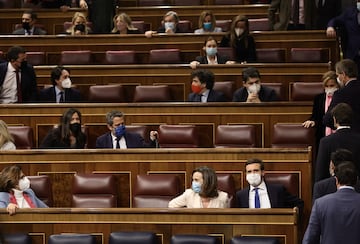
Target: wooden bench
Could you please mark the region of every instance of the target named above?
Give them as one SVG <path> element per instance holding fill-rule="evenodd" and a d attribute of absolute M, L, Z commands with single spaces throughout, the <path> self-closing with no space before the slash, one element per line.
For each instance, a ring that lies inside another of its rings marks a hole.
<path fill-rule="evenodd" d="M 48 239 L 51 234 L 69 233 L 79 233 L 90 234 L 96 237 L 97 243 L 102 244 L 109 243 L 109 236 L 111 232 L 128 231 L 148 231 L 156 233 L 158 243 L 165 244 L 170 243 L 171 236 L 177 234 L 202 234 L 215 236 L 221 244 L 229 243 L 232 237 L 237 235 L 250 236 L 255 236 L 259 235 L 276 237 L 281 244 L 290 243 L 298 243 L 298 214 L 295 209 L 265 209 L 259 210 L 237 209 L 143 209 L 130 209 L 126 208 L 108 209 L 80 209 L 56 208 L 54 209 L 20 209 L 15 216 L 9 216 L 4 209 L 0 209 L 0 213 L 2 224 L 2 232 L 7 233 L 22 232 L 29 233 L 34 244 L 40 244 L 47 243 Z"/>

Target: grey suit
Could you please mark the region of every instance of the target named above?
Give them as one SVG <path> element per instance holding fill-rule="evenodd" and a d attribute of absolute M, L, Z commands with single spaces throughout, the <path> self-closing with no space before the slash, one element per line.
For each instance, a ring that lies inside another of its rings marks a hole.
<path fill-rule="evenodd" d="M 341 243 L 352 244 L 356 244 L 360 243 L 360 204 L 359 206 L 360 199 L 360 195 L 351 189 L 345 188 L 343 189 L 339 189 L 336 193 L 329 194 L 316 200 L 313 206 L 308 226 L 303 239 L 303 244 L 337 244 Z"/>
<path fill-rule="evenodd" d="M 46 31 L 40 28 L 36 27 L 35 26 L 32 34 L 33 35 L 45 35 L 47 34 Z M 14 30 L 12 34 L 15 35 L 25 35 L 25 29 L 23 28 L 18 29 Z"/>

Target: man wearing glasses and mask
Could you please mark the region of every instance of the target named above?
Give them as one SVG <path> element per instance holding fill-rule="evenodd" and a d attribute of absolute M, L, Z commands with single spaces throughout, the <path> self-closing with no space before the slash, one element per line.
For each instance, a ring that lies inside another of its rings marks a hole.
<path fill-rule="evenodd" d="M 14 30 L 12 34 L 17 35 L 46 35 L 46 31 L 41 29 L 41 28 L 35 26 L 35 24 L 37 20 L 37 14 L 31 10 L 27 10 L 23 12 L 22 19 L 22 28 L 21 28 Z"/>

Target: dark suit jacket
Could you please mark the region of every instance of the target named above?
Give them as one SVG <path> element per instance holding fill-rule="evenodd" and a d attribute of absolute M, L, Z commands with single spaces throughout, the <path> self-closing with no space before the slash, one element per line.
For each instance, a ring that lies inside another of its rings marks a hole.
<path fill-rule="evenodd" d="M 289 208 L 298 207 L 299 209 L 299 213 L 303 213 L 302 212 L 304 205 L 304 201 L 295 196 L 291 195 L 285 188 L 284 186 L 277 184 L 266 184 L 267 189 L 269 198 L 271 205 L 272 208 Z M 249 208 L 249 192 L 250 188 L 249 186 L 241 190 L 236 193 L 236 203 L 238 208 Z"/>
<path fill-rule="evenodd" d="M 225 102 L 227 101 L 225 95 L 221 92 L 211 89 L 208 96 L 207 101 L 208 102 Z M 201 102 L 201 97 L 200 95 L 195 93 L 190 93 L 188 97 L 188 102 Z"/>
<path fill-rule="evenodd" d="M 41 1 L 41 4 L 42 8 L 60 8 L 60 7 L 65 5 L 71 7 L 71 4 L 72 0 L 55 0 L 51 1 Z"/>
<path fill-rule="evenodd" d="M 337 191 L 336 181 L 335 177 L 330 177 L 325 179 L 324 179 L 315 183 L 314 185 L 313 192 L 313 202 L 317 199 L 328 194 L 329 194 L 333 193 Z M 355 191 L 360 193 L 360 181 L 358 180 L 355 186 Z"/>
<path fill-rule="evenodd" d="M 128 148 L 144 148 L 155 147 L 156 145 L 154 141 L 151 141 L 149 144 L 145 142 L 143 138 L 138 134 L 137 133 L 125 132 L 125 139 L 127 147 Z M 96 139 L 96 148 L 113 148 L 113 142 L 111 134 L 111 131 L 100 136 Z"/>
<path fill-rule="evenodd" d="M 235 53 L 235 57 L 236 61 L 240 63 L 245 61 L 248 62 L 257 62 L 256 47 L 254 39 L 252 36 L 249 35 L 245 37 L 240 39 L 236 39 Z M 230 38 L 229 34 L 227 35 L 222 38 L 220 45 L 220 47 L 231 47 Z"/>
<path fill-rule="evenodd" d="M 222 56 L 217 54 L 216 57 L 217 55 L 217 60 L 218 64 L 225 64 L 228 60 L 229 62 L 229 57 L 227 56 Z M 201 64 L 208 64 L 207 56 L 197 56 L 195 60 L 196 61 L 197 61 Z"/>
<path fill-rule="evenodd" d="M 313 15 L 315 19 L 315 23 L 314 25 L 315 29 L 321 30 L 325 30 L 327 26 L 329 21 L 333 18 L 341 14 L 342 7 L 341 5 L 341 1 L 337 0 L 325 0 L 325 1 L 324 5 L 320 5 L 316 7 L 315 8 L 315 14 Z"/>
<path fill-rule="evenodd" d="M 47 34 L 46 31 L 41 29 L 42 28 L 34 27 L 34 30 L 32 34 L 35 35 L 45 35 Z M 14 30 L 12 34 L 17 35 L 25 35 L 25 29 L 22 28 Z"/>
<path fill-rule="evenodd" d="M 48 88 L 40 90 L 39 96 L 39 100 L 42 102 L 51 102 L 56 103 L 56 99 L 55 88 L 54 86 Z M 65 89 L 65 101 L 63 102 L 81 102 L 81 96 L 79 91 L 75 89 L 71 88 L 67 88 L 69 89 Z"/>
<path fill-rule="evenodd" d="M 354 80 L 349 82 L 346 86 L 336 91 L 333 96 L 332 100 L 327 112 L 324 117 L 323 120 L 324 124 L 332 128 L 334 128 L 333 119 L 331 113 L 332 108 L 333 108 L 338 104 L 343 102 L 348 104 L 351 106 L 354 115 L 352 129 L 353 129 L 358 132 L 360 132 L 360 81 L 356 80 Z"/>
<path fill-rule="evenodd" d="M 29 63 L 26 68 L 21 70 L 21 81 L 22 97 L 23 103 L 36 102 L 37 100 L 37 87 L 36 76 L 35 72 L 33 68 Z M 4 63 L 0 63 L 0 89 L 3 84 L 6 75 L 8 64 L 8 62 L 2 62 Z"/>
<path fill-rule="evenodd" d="M 61 139 L 61 132 L 58 126 L 57 128 L 51 129 L 41 143 L 39 147 L 41 149 L 71 149 L 70 141 L 68 140 L 65 141 Z M 77 144 L 76 144 L 74 149 L 82 149 L 86 148 L 86 136 L 85 134 L 81 132 L 77 137 Z"/>
<path fill-rule="evenodd" d="M 316 95 L 313 101 L 313 102 L 312 114 L 309 120 L 315 121 L 316 137 L 316 145 L 319 145 L 320 139 L 325 136 L 325 126 L 323 123 L 323 117 L 325 113 L 325 107 L 326 93 L 323 93 Z"/>
<path fill-rule="evenodd" d="M 303 239 L 303 244 L 337 244 L 341 243 L 352 244 L 356 244 L 360 243 L 360 199 L 360 195 L 353 190 L 344 188 L 339 190 L 333 194 L 329 194 L 316 200 L 313 206 L 308 226 Z"/>
<path fill-rule="evenodd" d="M 260 100 L 263 102 L 269 102 L 278 101 L 278 98 L 275 91 L 271 88 L 261 85 L 261 87 L 258 95 Z M 248 95 L 247 89 L 244 87 L 242 87 L 235 91 L 233 97 L 233 102 L 246 102 Z"/>
<path fill-rule="evenodd" d="M 346 47 L 344 55 L 344 58 L 354 59 L 357 54 L 358 56 L 358 53 L 360 49 L 360 26 L 359 26 L 357 17 L 358 11 L 356 7 L 356 6 L 348 8 L 342 13 L 342 14 L 334 18 L 329 21 L 328 26 L 334 27 L 339 27 L 344 28 L 344 31 L 347 36 L 346 38 L 346 42 L 343 41 L 343 45 L 347 46 Z"/>
<path fill-rule="evenodd" d="M 331 153 L 335 151 L 340 148 L 347 149 L 353 153 L 354 162 L 358 170 L 360 169 L 360 133 L 355 132 L 351 129 L 344 128 L 336 131 L 336 133 L 330 135 L 322 138 L 320 141 L 319 148 L 316 161 L 315 170 L 315 181 L 317 181 L 330 177 L 329 170 L 330 159 Z"/>

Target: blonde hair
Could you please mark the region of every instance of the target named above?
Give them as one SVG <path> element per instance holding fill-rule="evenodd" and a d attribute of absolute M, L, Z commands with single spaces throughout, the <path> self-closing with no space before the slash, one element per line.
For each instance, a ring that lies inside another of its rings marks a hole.
<path fill-rule="evenodd" d="M 75 29 L 74 31 L 75 26 L 75 22 L 77 19 L 78 18 L 82 18 L 84 22 L 85 27 L 85 31 L 84 34 L 88 34 L 89 30 L 89 28 L 87 26 L 87 19 L 85 15 L 81 12 L 75 12 L 73 17 L 72 20 L 72 26 L 65 32 L 72 34 L 70 35 L 75 35 Z"/>
<path fill-rule="evenodd" d="M 2 120 L 0 120 L 0 147 L 4 145 L 5 143 L 9 141 L 14 142 L 14 140 L 11 134 L 9 133 L 7 124 Z"/>
<path fill-rule="evenodd" d="M 199 20 L 198 24 L 200 29 L 203 28 L 203 25 L 206 17 L 209 16 L 211 17 L 211 22 L 212 26 L 211 31 L 213 31 L 215 29 L 216 25 L 216 19 L 212 11 L 210 10 L 206 10 L 202 12 L 201 13 L 199 19 Z"/>
<path fill-rule="evenodd" d="M 119 31 L 116 24 L 118 18 L 121 20 L 119 21 L 126 23 L 127 29 L 130 30 L 138 30 L 132 24 L 132 20 L 130 16 L 125 13 L 121 13 L 119 14 L 114 16 L 113 20 L 114 24 L 114 29 L 113 27 L 112 33 L 117 33 L 115 32 Z"/>
<path fill-rule="evenodd" d="M 325 86 L 328 81 L 330 80 L 334 80 L 338 86 L 339 88 L 340 86 L 340 85 L 337 80 L 337 76 L 335 72 L 333 71 L 328 71 L 324 73 L 322 77 L 323 86 Z"/>

